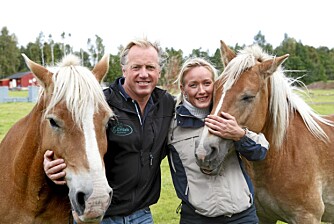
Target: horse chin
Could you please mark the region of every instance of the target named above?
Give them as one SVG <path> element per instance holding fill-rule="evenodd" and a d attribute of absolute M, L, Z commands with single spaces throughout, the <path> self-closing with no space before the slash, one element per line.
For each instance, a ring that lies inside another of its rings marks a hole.
<path fill-rule="evenodd" d="M 219 166 L 209 167 L 201 167 L 200 165 L 200 169 L 203 174 L 209 175 L 211 176 L 222 175 L 223 169 L 224 160 L 219 164 L 217 165 Z"/>
<path fill-rule="evenodd" d="M 218 175 L 222 175 L 222 174 L 224 170 L 224 164 L 226 160 L 230 155 L 233 150 L 231 150 L 233 147 L 233 141 L 229 140 L 222 141 L 220 138 L 215 145 L 214 143 L 204 145 L 204 149 L 199 147 L 195 150 L 197 150 L 195 154 L 196 160 L 197 165 L 199 166 L 202 173 L 204 174 L 213 176 Z"/>
<path fill-rule="evenodd" d="M 73 211 L 71 212 L 76 215 L 74 216 L 73 214 L 73 216 L 77 223 L 98 223 L 103 219 L 105 212 L 109 206 L 111 201 L 111 198 L 105 199 L 107 198 L 93 198 L 92 200 L 88 199 L 85 203 L 84 201 L 85 206 L 79 205 L 81 204 L 71 202 Z"/>
<path fill-rule="evenodd" d="M 99 223 L 103 218 L 105 213 L 109 206 L 111 202 L 112 194 L 112 189 L 106 184 L 104 189 L 102 186 L 101 189 L 97 189 L 93 190 L 93 187 L 87 182 L 84 186 L 78 185 L 80 186 L 75 186 L 76 181 L 68 181 L 69 191 L 69 197 L 74 216 L 78 224 L 79 223 Z M 103 182 L 99 182 L 94 184 L 103 186 Z M 88 179 L 81 176 L 81 180 Z M 81 182 L 85 183 L 84 181 Z"/>
<path fill-rule="evenodd" d="M 98 216 L 94 218 L 88 218 L 83 216 L 79 216 L 77 212 L 72 210 L 72 214 L 74 219 L 76 223 L 80 224 L 81 223 L 89 223 L 93 224 L 93 223 L 97 224 L 101 222 L 103 218 L 103 214 L 102 216 Z"/>

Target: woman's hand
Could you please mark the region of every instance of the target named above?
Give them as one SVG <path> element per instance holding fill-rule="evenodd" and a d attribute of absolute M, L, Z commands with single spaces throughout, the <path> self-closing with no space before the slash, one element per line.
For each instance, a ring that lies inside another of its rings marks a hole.
<path fill-rule="evenodd" d="M 227 113 L 221 112 L 222 117 L 215 115 L 208 115 L 205 119 L 205 123 L 209 129 L 209 132 L 220 137 L 233 140 L 236 141 L 240 140 L 246 133 L 246 131 L 239 126 L 237 122 L 233 116 Z"/>
<path fill-rule="evenodd" d="M 55 184 L 62 185 L 66 184 L 66 182 L 64 178 L 66 174 L 64 170 L 66 167 L 66 165 L 63 159 L 57 159 L 53 160 L 53 151 L 47 150 L 44 155 L 44 159 L 43 164 L 45 173 L 49 179 L 53 181 Z"/>

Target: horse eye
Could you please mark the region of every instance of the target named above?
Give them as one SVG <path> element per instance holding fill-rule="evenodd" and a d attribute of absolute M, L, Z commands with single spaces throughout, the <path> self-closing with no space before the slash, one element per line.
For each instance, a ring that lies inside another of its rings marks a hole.
<path fill-rule="evenodd" d="M 53 118 L 48 118 L 50 125 L 54 128 L 60 128 L 60 127 L 57 123 Z"/>
<path fill-rule="evenodd" d="M 253 100 L 254 97 L 255 99 L 255 96 L 250 95 L 246 95 L 242 97 L 242 100 L 245 101 L 249 102 Z"/>

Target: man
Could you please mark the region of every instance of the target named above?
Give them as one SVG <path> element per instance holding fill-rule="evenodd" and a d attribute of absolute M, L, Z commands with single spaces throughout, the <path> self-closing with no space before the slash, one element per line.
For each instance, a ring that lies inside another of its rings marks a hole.
<path fill-rule="evenodd" d="M 166 58 L 164 52 L 157 43 L 153 43 L 145 39 L 139 39 L 130 42 L 121 53 L 121 61 L 123 77 L 119 78 L 104 91 L 108 103 L 116 115 L 117 120 L 110 120 L 107 128 L 108 150 L 105 156 L 106 175 L 110 186 L 114 192 L 111 204 L 105 215 L 102 223 L 139 223 L 144 224 L 153 223 L 152 217 L 149 206 L 157 202 L 160 195 L 161 183 L 160 162 L 165 156 L 166 139 L 174 107 L 174 98 L 165 91 L 156 87 Z M 52 160 L 53 152 L 48 150 L 44 157 L 44 168 L 48 177 L 57 184 L 66 184 L 62 178 L 66 175 L 63 169 L 67 166 L 62 159 Z"/>

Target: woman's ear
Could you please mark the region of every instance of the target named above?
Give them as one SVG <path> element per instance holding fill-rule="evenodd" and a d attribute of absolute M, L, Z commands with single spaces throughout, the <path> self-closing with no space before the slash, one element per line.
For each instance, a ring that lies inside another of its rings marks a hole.
<path fill-rule="evenodd" d="M 183 94 L 184 94 L 184 88 L 182 84 L 180 84 L 180 89 Z"/>

